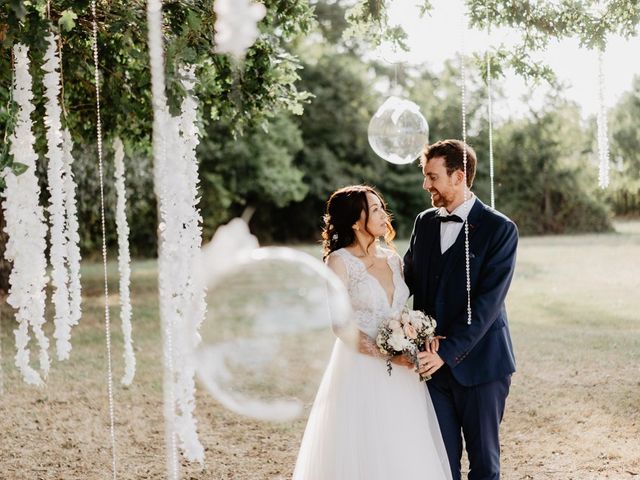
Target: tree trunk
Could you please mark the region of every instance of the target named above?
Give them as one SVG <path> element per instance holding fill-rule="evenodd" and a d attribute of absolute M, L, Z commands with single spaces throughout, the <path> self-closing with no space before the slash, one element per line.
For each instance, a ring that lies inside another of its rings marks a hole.
<path fill-rule="evenodd" d="M 12 267 L 12 263 L 6 260 L 4 255 L 8 238 L 8 235 L 5 231 L 4 211 L 2 207 L 2 200 L 0 200 L 0 295 L 4 296 L 8 293 L 9 287 L 9 277 Z"/>
<path fill-rule="evenodd" d="M 545 188 L 544 195 L 544 216 L 546 225 L 545 228 L 545 234 L 550 228 L 554 233 L 557 229 L 554 223 L 553 214 L 553 206 L 551 198 L 551 191 L 549 188 Z"/>

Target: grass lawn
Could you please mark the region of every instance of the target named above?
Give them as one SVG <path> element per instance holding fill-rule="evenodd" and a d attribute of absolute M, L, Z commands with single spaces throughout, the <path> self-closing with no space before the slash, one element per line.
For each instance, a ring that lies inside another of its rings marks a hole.
<path fill-rule="evenodd" d="M 502 430 L 503 478 L 570 480 L 640 478 L 640 221 L 618 223 L 614 234 L 521 238 L 516 275 L 507 302 L 519 370 L 514 376 Z M 39 389 L 23 384 L 13 364 L 13 315 L 5 302 L 0 309 L 0 332 L 2 387 L 0 398 L 0 479 L 110 479 L 111 457 L 107 394 L 101 263 L 83 264 L 83 319 L 73 331 L 71 360 L 61 363 L 54 360 L 46 387 Z M 118 383 L 123 373 L 122 338 L 119 325 L 116 264 L 110 264 L 110 297 L 113 338 L 118 479 L 166 479 L 162 403 L 162 353 L 159 327 L 155 261 L 140 261 L 133 263 L 132 292 L 137 373 L 133 385 L 126 389 Z M 184 464 L 182 479 L 254 479 L 289 478 L 306 419 L 286 424 L 271 424 L 248 420 L 225 410 L 201 388 L 197 396 L 197 417 L 207 460 L 205 467 Z M 320 254 L 316 246 L 303 246 L 304 250 Z M 398 242 L 399 251 L 403 253 L 407 243 Z"/>

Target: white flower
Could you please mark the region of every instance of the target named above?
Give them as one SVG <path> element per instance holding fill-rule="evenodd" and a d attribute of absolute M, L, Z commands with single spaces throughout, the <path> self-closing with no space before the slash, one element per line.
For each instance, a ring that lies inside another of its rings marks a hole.
<path fill-rule="evenodd" d="M 30 339 L 29 330 L 33 332 L 39 347 L 39 361 L 42 374 L 46 378 L 50 363 L 48 352 L 49 342 L 42 327 L 45 322 L 45 290 L 48 279 L 46 275 L 47 261 L 45 255 L 47 227 L 44 221 L 43 209 L 39 203 L 40 189 L 35 172 L 38 156 L 34 150 L 35 137 L 32 132 L 31 114 L 35 108 L 32 103 L 32 80 L 29 70 L 28 47 L 18 44 L 13 47 L 15 69 L 13 91 L 13 98 L 18 107 L 14 132 L 9 139 L 11 153 L 15 161 L 23 164 L 28 168 L 20 175 L 16 175 L 8 168 L 1 173 L 7 185 L 2 193 L 5 222 L 5 231 L 9 236 L 6 246 L 5 258 L 14 263 L 9 279 L 10 287 L 7 303 L 16 309 L 16 319 L 18 326 L 15 331 L 16 349 L 15 364 L 28 384 L 42 385 L 42 376 L 29 365 L 30 350 L 27 345 Z"/>
<path fill-rule="evenodd" d="M 398 333 L 395 332 L 389 337 L 388 344 L 397 352 L 403 351 L 407 347 L 409 343 L 402 332 Z"/>
<path fill-rule="evenodd" d="M 388 325 L 389 327 L 392 331 L 396 331 L 401 329 L 401 324 L 398 320 L 394 319 L 390 321 Z"/>
<path fill-rule="evenodd" d="M 425 325 L 425 318 L 423 313 L 422 312 L 413 310 L 409 313 L 410 321 L 410 322 L 415 328 L 419 329 Z"/>
<path fill-rule="evenodd" d="M 47 38 L 48 47 L 44 58 L 45 62 L 42 68 L 45 72 L 44 78 L 45 94 L 47 101 L 45 105 L 45 118 L 47 145 L 47 158 L 48 162 L 47 175 L 50 200 L 49 210 L 51 227 L 50 232 L 50 260 L 52 268 L 51 275 L 53 290 L 52 300 L 55 306 L 54 322 L 57 353 L 58 360 L 68 360 L 72 346 L 70 342 L 71 328 L 74 324 L 71 318 L 70 303 L 68 285 L 69 281 L 68 272 L 66 267 L 68 247 L 67 242 L 68 235 L 67 230 L 65 181 L 64 153 L 62 147 L 63 137 L 60 117 L 61 111 L 58 99 L 61 83 L 59 70 L 60 64 L 57 48 L 57 37 L 51 32 Z"/>
<path fill-rule="evenodd" d="M 73 175 L 72 166 L 74 159 L 72 154 L 73 144 L 68 128 L 62 131 L 63 140 L 64 187 L 65 197 L 66 219 L 67 249 L 66 256 L 68 264 L 69 277 L 70 325 L 77 325 L 81 315 L 81 299 L 80 267 L 81 257 L 79 245 L 80 237 L 79 238 L 76 198 L 76 184 Z"/>
<path fill-rule="evenodd" d="M 114 140 L 114 162 L 115 166 L 114 177 L 116 189 L 116 223 L 118 238 L 118 265 L 120 276 L 119 287 L 121 308 L 120 313 L 122 327 L 124 347 L 125 373 L 122 379 L 122 385 L 131 385 L 135 374 L 135 368 L 136 362 L 133 348 L 131 314 L 132 310 L 130 299 L 130 275 L 129 228 L 126 216 L 126 200 L 124 154 L 124 146 L 119 137 Z"/>

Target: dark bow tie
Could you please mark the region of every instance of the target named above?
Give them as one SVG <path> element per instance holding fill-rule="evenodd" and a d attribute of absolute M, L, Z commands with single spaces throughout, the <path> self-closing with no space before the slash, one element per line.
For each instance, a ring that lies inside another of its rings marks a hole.
<path fill-rule="evenodd" d="M 457 215 L 440 215 L 442 216 L 438 216 L 435 218 L 441 222 L 451 222 L 462 223 L 464 222 L 462 218 Z"/>

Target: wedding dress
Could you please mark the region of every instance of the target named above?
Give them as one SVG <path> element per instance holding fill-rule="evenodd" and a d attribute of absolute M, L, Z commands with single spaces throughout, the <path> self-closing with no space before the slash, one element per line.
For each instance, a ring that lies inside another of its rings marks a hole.
<path fill-rule="evenodd" d="M 293 476 L 293 480 L 432 480 L 451 479 L 449 464 L 434 410 L 424 382 L 419 382 L 417 372 L 395 364 L 389 377 L 384 359 L 361 353 L 338 338 L 335 344 L 310 414 L 300 449 Z M 394 291 L 391 304 L 380 282 L 368 272 L 363 262 L 344 248 L 330 254 L 340 258 L 346 268 L 348 276 L 348 289 L 358 329 L 375 341 L 380 322 L 403 309 L 410 292 L 403 280 L 401 258 L 394 252 L 382 248 L 393 275 Z"/>

